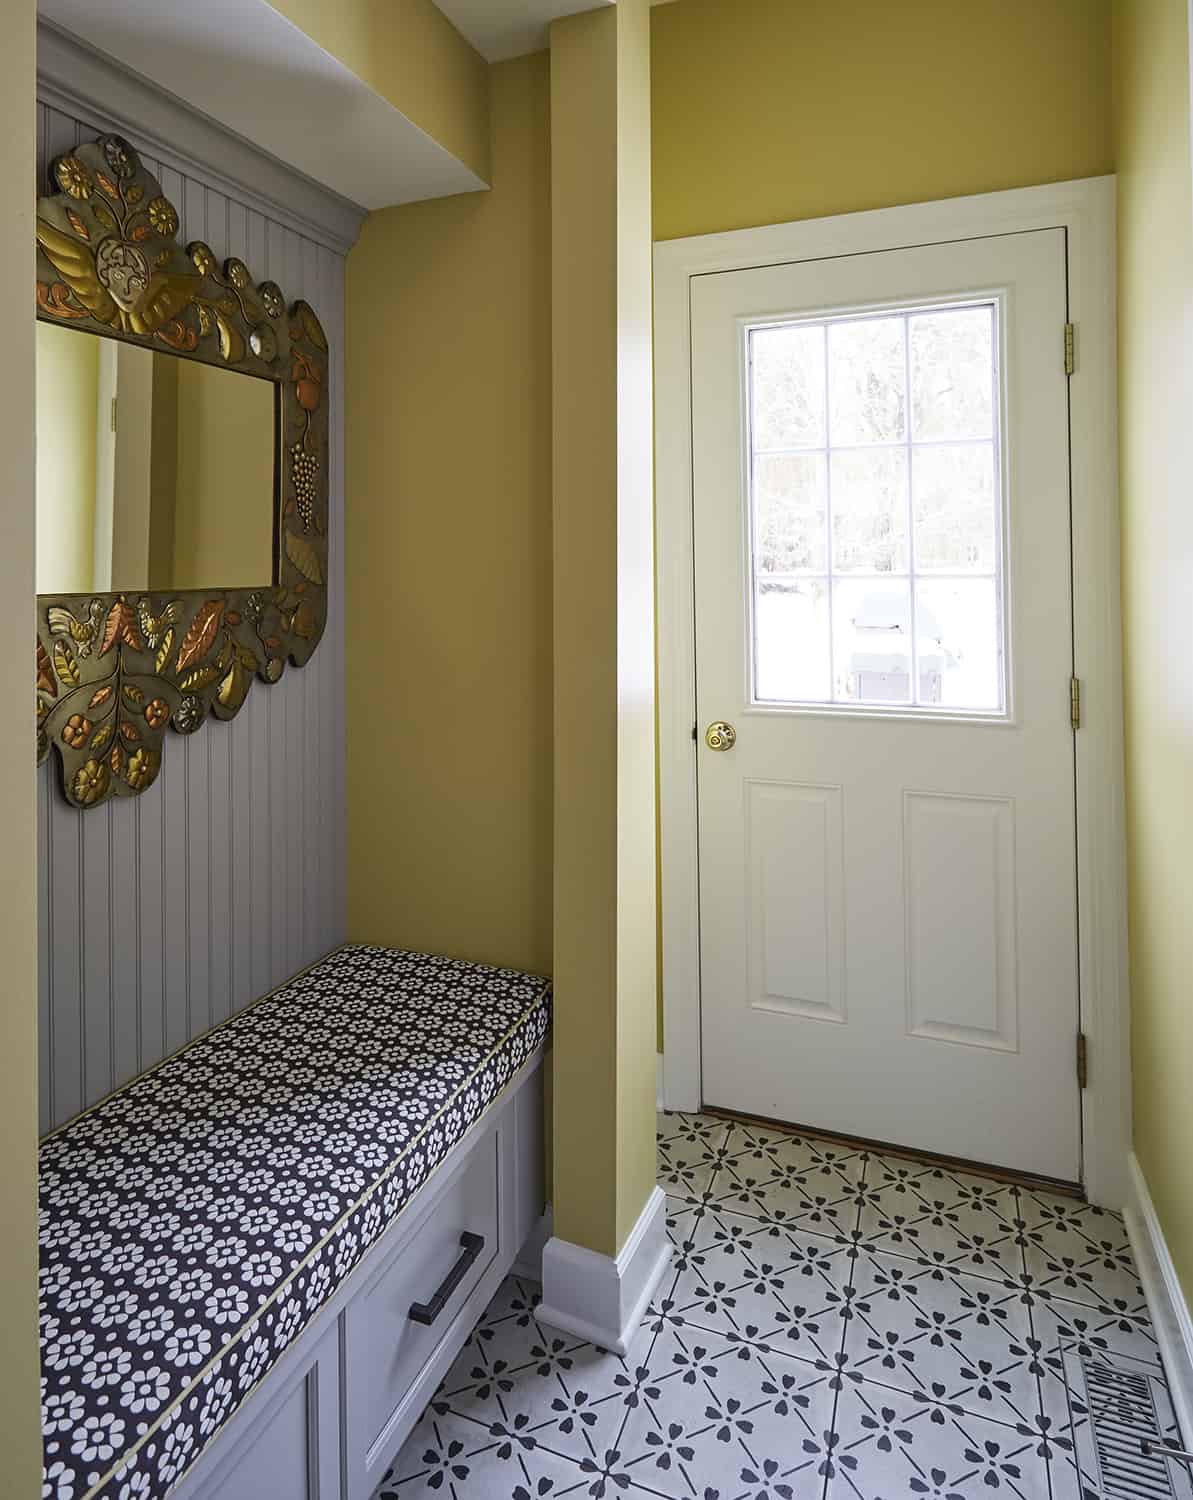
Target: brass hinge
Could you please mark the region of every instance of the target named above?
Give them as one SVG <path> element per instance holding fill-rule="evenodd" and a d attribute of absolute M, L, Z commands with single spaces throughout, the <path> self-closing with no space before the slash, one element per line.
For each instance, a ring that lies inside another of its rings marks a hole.
<path fill-rule="evenodd" d="M 1066 375 L 1071 376 L 1075 370 L 1075 325 L 1069 322 L 1064 325 L 1064 367 Z"/>
<path fill-rule="evenodd" d="M 1079 1089 L 1087 1088 L 1088 1076 L 1087 1041 L 1084 1033 L 1079 1033 L 1077 1037 L 1076 1055 L 1077 1075 Z"/>
<path fill-rule="evenodd" d="M 117 430 L 117 397 L 112 396 L 110 406 L 110 429 L 114 434 Z"/>
<path fill-rule="evenodd" d="M 1081 726 L 1081 688 L 1080 679 L 1075 676 L 1070 679 L 1070 717 L 1073 730 L 1078 730 Z"/>

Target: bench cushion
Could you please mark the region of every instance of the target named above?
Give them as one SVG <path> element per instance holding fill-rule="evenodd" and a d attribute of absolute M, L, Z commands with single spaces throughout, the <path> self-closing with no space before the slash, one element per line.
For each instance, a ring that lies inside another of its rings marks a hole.
<path fill-rule="evenodd" d="M 41 1294 L 45 1495 L 53 1500 L 156 1500 L 165 1495 L 545 1038 L 549 1023 L 549 984 L 540 978 L 453 960 L 353 945 L 337 952 L 45 1139 L 41 1152 Z"/>

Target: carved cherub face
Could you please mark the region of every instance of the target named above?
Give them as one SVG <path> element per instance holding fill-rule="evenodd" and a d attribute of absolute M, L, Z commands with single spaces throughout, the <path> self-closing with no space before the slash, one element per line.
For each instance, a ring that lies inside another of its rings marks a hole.
<path fill-rule="evenodd" d="M 107 238 L 98 245 L 95 256 L 96 274 L 99 281 L 109 292 L 118 305 L 126 311 L 131 310 L 143 295 L 150 282 L 150 267 L 144 254 L 137 246 L 122 240 Z"/>

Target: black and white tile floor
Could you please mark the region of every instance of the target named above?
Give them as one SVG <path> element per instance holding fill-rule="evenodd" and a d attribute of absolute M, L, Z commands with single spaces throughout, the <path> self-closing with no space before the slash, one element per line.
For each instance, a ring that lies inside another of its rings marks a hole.
<path fill-rule="evenodd" d="M 1193 1500 L 1188 1477 L 1180 1462 L 1142 1459 L 1131 1423 L 1144 1409 L 1171 1443 L 1177 1440 L 1157 1347 L 1120 1217 L 1074 1201 L 953 1171 L 708 1116 L 661 1116 L 658 1178 L 668 1195 L 675 1260 L 626 1358 L 538 1326 L 534 1282 L 506 1280 L 374 1500 L 558 1500 L 562 1497 L 689 1500 L 965 1500 L 994 1496 L 1031 1500 Z"/>

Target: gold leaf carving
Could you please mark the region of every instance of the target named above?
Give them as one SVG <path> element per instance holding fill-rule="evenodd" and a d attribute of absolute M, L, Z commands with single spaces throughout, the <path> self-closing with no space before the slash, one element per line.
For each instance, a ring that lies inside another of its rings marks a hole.
<path fill-rule="evenodd" d="M 90 232 L 81 217 L 72 209 L 66 209 L 66 216 L 72 227 L 79 236 L 85 240 L 90 240 Z"/>
<path fill-rule="evenodd" d="M 288 558 L 301 575 L 315 585 L 323 584 L 323 576 L 318 555 L 311 543 L 304 538 L 292 532 L 285 532 L 285 547 Z"/>
<path fill-rule="evenodd" d="M 138 707 L 144 703 L 145 695 L 139 687 L 131 683 L 126 683 L 123 687 L 123 694 L 126 700 L 134 706 Z"/>
<path fill-rule="evenodd" d="M 308 600 L 303 600 L 294 612 L 292 624 L 292 629 L 300 638 L 309 640 L 315 636 L 317 629 L 317 619 L 313 608 Z"/>
<path fill-rule="evenodd" d="M 64 641 L 58 641 L 55 645 L 53 655 L 55 669 L 61 681 L 71 686 L 77 686 L 80 680 L 80 673 L 78 664 L 73 654 Z"/>
<path fill-rule="evenodd" d="M 57 696 L 58 688 L 49 656 L 42 642 L 38 640 L 36 650 L 36 686 L 39 691 L 44 691 L 52 698 Z"/>
<path fill-rule="evenodd" d="M 302 335 L 319 350 L 326 352 L 328 347 L 326 337 L 319 321 L 312 308 L 304 301 L 299 301 L 294 309 Z"/>
<path fill-rule="evenodd" d="M 92 752 L 97 754 L 105 750 L 113 735 L 113 726 L 109 723 L 101 727 L 95 734 L 92 740 Z"/>
<path fill-rule="evenodd" d="M 180 672 L 206 655 L 214 640 L 225 605 L 224 599 L 211 599 L 202 604 L 196 613 L 184 637 L 176 663 L 176 670 Z"/>
<path fill-rule="evenodd" d="M 58 229 L 39 216 L 36 222 L 36 240 L 48 260 L 69 287 L 75 298 L 99 323 L 110 324 L 117 321 L 118 311 L 115 301 L 99 281 L 95 266 L 94 252 L 85 244 Z M 98 204 L 94 210 L 99 218 Z"/>
<path fill-rule="evenodd" d="M 232 666 L 220 683 L 217 693 L 220 703 L 226 708 L 237 710 L 244 701 L 251 680 L 238 659 Z"/>
<path fill-rule="evenodd" d="M 197 668 L 189 673 L 180 680 L 179 686 L 182 691 L 187 692 L 208 686 L 218 678 L 220 669 L 211 663 Z"/>
<path fill-rule="evenodd" d="M 215 314 L 216 323 L 219 331 L 219 345 L 222 358 L 228 363 L 237 363 L 243 359 L 245 350 L 245 343 L 241 334 L 232 324 L 222 311 L 217 310 Z"/>
<path fill-rule="evenodd" d="M 93 709 L 100 706 L 113 696 L 113 688 L 109 685 L 104 685 L 94 693 L 89 702 L 89 708 Z"/>
<path fill-rule="evenodd" d="M 166 630 L 162 638 L 155 660 L 155 669 L 159 675 L 164 669 L 173 647 L 175 636 L 173 628 Z"/>
<path fill-rule="evenodd" d="M 143 642 L 137 628 L 132 608 L 123 598 L 119 598 L 112 604 L 105 622 L 99 655 L 104 655 L 119 643 L 125 644 L 135 650 L 143 650 Z"/>

